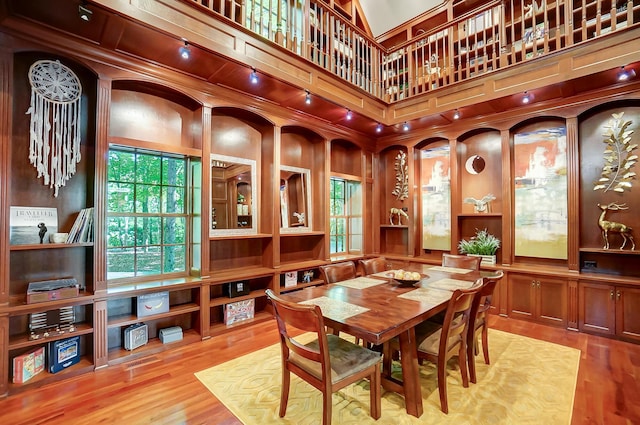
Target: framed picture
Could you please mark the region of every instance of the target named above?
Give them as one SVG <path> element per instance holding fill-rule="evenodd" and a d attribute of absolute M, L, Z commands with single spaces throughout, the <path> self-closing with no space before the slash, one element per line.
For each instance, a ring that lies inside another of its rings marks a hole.
<path fill-rule="evenodd" d="M 10 245 L 38 244 L 45 244 L 50 242 L 50 235 L 58 232 L 58 227 L 57 208 L 52 208 L 21 206 L 10 206 Z"/>

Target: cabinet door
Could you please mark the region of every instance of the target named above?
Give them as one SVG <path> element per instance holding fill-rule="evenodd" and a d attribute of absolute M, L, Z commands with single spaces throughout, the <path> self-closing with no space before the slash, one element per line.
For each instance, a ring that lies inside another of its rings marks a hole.
<path fill-rule="evenodd" d="M 536 290 L 535 279 L 530 276 L 526 276 L 510 275 L 508 282 L 508 313 L 510 317 L 522 319 L 535 320 L 535 294 Z"/>
<path fill-rule="evenodd" d="M 579 330 L 606 335 L 611 335 L 615 333 L 615 290 L 614 286 L 586 283 L 579 283 L 579 311 L 578 315 L 579 323 Z"/>
<path fill-rule="evenodd" d="M 640 289 L 630 288 L 616 287 L 616 334 L 620 336 L 638 341 L 640 341 Z"/>
<path fill-rule="evenodd" d="M 567 284 L 564 280 L 544 278 L 545 279 L 536 279 L 537 303 L 536 317 L 539 322 L 551 325 L 567 327 Z"/>

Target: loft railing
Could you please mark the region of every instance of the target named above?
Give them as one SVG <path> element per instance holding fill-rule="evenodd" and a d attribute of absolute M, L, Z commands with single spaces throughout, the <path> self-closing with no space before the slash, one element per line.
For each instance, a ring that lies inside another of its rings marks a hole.
<path fill-rule="evenodd" d="M 389 50 L 370 38 L 341 14 L 322 2 L 299 0 L 185 0 L 197 7 L 205 8 L 223 16 L 276 43 L 374 96 L 389 102 L 398 101 L 546 55 L 640 23 L 640 0 L 495 0 Z"/>

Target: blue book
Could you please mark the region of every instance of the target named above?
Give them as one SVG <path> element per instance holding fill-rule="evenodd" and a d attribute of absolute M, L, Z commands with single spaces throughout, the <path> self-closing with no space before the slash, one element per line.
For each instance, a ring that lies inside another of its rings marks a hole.
<path fill-rule="evenodd" d="M 80 361 L 80 336 L 77 336 L 48 343 L 48 368 L 50 373 L 56 373 L 73 365 Z"/>

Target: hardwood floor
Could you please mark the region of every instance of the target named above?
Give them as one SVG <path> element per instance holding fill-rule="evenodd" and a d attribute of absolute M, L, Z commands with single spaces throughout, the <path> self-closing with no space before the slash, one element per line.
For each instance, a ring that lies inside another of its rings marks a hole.
<path fill-rule="evenodd" d="M 4 425 L 23 424 L 95 424 L 99 423 L 140 424 L 211 424 L 230 425 L 241 423 L 203 387 L 193 373 L 255 350 L 279 342 L 275 322 L 269 321 L 214 338 L 120 365 L 108 367 L 73 379 L 32 390 L 0 400 L 0 423 Z M 640 345 L 494 316 L 490 317 L 490 327 L 577 348 L 582 352 L 575 399 L 572 424 L 640 424 Z"/>

